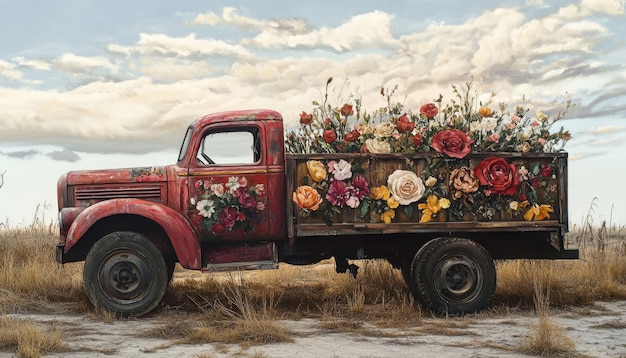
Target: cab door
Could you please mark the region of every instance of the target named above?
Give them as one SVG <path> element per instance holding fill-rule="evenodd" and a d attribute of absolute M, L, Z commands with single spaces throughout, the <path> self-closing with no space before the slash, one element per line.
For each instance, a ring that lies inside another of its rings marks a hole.
<path fill-rule="evenodd" d="M 189 168 L 188 185 L 189 200 L 187 214 L 189 221 L 194 227 L 201 241 L 252 240 L 266 240 L 269 235 L 268 209 L 266 189 L 268 185 L 268 169 L 266 155 L 266 146 L 261 139 L 265 137 L 263 122 L 240 122 L 229 125 L 210 125 L 205 128 L 197 148 L 195 157 Z"/>

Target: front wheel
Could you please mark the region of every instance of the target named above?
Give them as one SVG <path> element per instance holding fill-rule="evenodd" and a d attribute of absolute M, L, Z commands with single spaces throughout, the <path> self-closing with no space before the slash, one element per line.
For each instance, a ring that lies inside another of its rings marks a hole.
<path fill-rule="evenodd" d="M 413 290 L 425 303 L 431 309 L 438 314 L 456 315 L 475 312 L 486 308 L 495 293 L 496 285 L 496 274 L 494 262 L 487 251 L 480 245 L 468 239 L 456 238 L 438 238 L 429 242 L 420 249 L 415 256 L 411 268 L 413 283 Z"/>
<path fill-rule="evenodd" d="M 83 273 L 84 287 L 88 297 L 93 305 L 126 316 L 138 316 L 143 315 L 151 311 L 159 305 L 165 293 L 167 287 L 169 270 L 162 253 L 158 246 L 141 234 L 130 232 L 115 232 L 105 236 L 96 242 L 86 257 Z"/>

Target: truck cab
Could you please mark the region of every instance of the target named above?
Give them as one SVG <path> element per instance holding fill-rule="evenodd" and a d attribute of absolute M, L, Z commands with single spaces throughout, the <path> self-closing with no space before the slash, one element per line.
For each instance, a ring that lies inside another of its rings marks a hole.
<path fill-rule="evenodd" d="M 56 256 L 59 263 L 85 261 L 84 278 L 86 292 L 93 302 L 123 314 L 140 315 L 151 311 L 160 301 L 177 262 L 187 269 L 214 271 L 245 269 L 278 268 L 278 259 L 275 241 L 285 238 L 286 233 L 283 128 L 281 114 L 270 110 L 251 110 L 212 114 L 195 120 L 187 129 L 176 164 L 163 167 L 150 167 L 104 170 L 76 171 L 64 174 L 58 181 L 58 197 L 60 233 Z"/>

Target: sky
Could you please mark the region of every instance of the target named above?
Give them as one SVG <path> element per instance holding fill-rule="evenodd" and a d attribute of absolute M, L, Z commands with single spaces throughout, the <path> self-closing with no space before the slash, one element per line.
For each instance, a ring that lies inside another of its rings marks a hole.
<path fill-rule="evenodd" d="M 473 1 L 367 0 L 300 2 L 279 0 L 230 2 L 142 0 L 96 0 L 19 1 L 0 0 L 0 172 L 4 178 L 0 194 L 0 223 L 7 228 L 30 224 L 36 215 L 45 222 L 56 220 L 56 183 L 59 176 L 69 170 L 174 164 L 187 124 L 204 114 L 235 109 L 268 108 L 281 111 L 287 127 L 296 126 L 300 112 L 311 110 L 311 101 L 319 98 L 328 77 L 342 80 L 336 95 L 350 93 L 363 98 L 364 107 L 374 109 L 385 105 L 379 89 L 395 87 L 408 108 L 416 108 L 442 95 L 449 100 L 450 84 L 462 85 L 473 76 L 480 93 L 497 92 L 497 101 L 516 105 L 524 99 L 527 106 L 554 115 L 567 98 L 577 104 L 560 123 L 575 136 L 565 147 L 569 154 L 569 208 L 571 225 L 581 225 L 589 212 L 594 223 L 626 225 L 626 191 L 621 187 L 626 174 L 626 20 L 623 0 L 548 1 L 544 0 Z"/>

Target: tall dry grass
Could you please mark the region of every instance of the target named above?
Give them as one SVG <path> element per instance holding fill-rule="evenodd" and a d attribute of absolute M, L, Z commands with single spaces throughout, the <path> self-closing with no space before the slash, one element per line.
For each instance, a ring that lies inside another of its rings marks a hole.
<path fill-rule="evenodd" d="M 57 231 L 55 225 L 45 225 L 35 222 L 30 227 L 8 228 L 6 224 L 0 231 L 0 312 L 17 312 L 23 309 L 31 311 L 36 310 L 49 311 L 48 304 L 75 302 L 85 296 L 81 292 L 81 264 L 74 264 L 63 267 L 55 262 L 55 245 L 58 240 Z"/>

